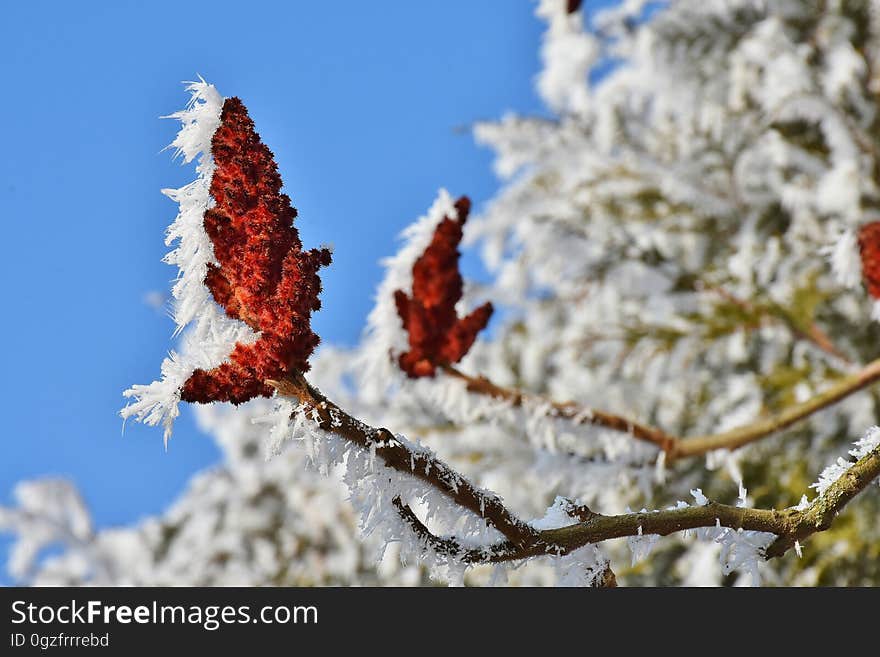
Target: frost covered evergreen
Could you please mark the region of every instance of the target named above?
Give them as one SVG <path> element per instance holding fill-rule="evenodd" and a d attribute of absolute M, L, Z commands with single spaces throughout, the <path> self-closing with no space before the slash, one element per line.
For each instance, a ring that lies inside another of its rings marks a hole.
<path fill-rule="evenodd" d="M 666 465 L 655 446 L 610 429 L 552 417 L 547 400 L 572 401 L 660 427 L 676 436 L 718 434 L 808 399 L 880 355 L 876 305 L 862 287 L 857 234 L 861 225 L 880 219 L 880 1 L 707 0 L 664 3 L 629 0 L 597 14 L 567 13 L 565 0 L 542 0 L 536 12 L 547 24 L 536 85 L 550 112 L 546 117 L 510 116 L 475 127 L 476 140 L 494 150 L 503 189 L 465 228 L 467 247 L 479 250 L 493 279 L 466 289 L 463 313 L 488 299 L 504 311 L 490 335 L 480 336 L 460 370 L 532 394 L 519 407 L 467 391 L 464 381 L 447 375 L 409 381 L 388 357 L 406 343 L 391 295 L 412 283 L 411 267 L 453 202 L 445 191 L 404 236 L 403 248 L 391 258 L 361 345 L 354 350 L 322 349 L 308 378 L 351 415 L 429 447 L 478 486 L 499 493 L 510 508 L 541 530 L 573 524 L 564 500 L 576 500 L 603 514 L 705 505 L 709 500 L 763 508 L 801 507 L 811 485 L 820 494 L 848 468 L 847 452 L 859 459 L 878 446 L 878 393 L 869 387 L 787 429 L 733 451 L 719 450 Z M 294 408 L 258 399 L 239 408 L 199 407 L 197 418 L 224 448 L 224 464 L 198 476 L 168 513 L 133 527 L 96 531 L 73 487 L 58 481 L 26 482 L 17 489 L 19 507 L 0 510 L 0 526 L 18 533 L 9 571 L 18 582 L 122 584 L 422 584 L 434 577 L 463 583 L 593 584 L 609 560 L 622 584 L 789 584 L 880 584 L 880 496 L 875 486 L 850 504 L 829 529 L 767 564 L 759 556 L 775 536 L 712 527 L 661 538 L 648 533 L 506 566 L 460 567 L 433 554 L 376 500 L 401 493 L 407 482 L 373 490 L 373 462 L 288 419 Z M 181 325 L 195 319 L 180 354 L 163 365 L 164 381 L 135 391 L 129 413 L 171 429 L 180 381 L 203 361 L 212 366 L 238 337 L 198 287 L 204 270 L 178 282 L 176 318 Z M 442 515 L 449 509 L 419 489 L 406 490 L 439 525 L 481 545 L 478 528 Z M 210 249 L 182 240 L 168 262 L 210 263 Z M 199 327 L 212 327 L 191 305 L 216 313 L 215 351 L 199 353 Z M 205 148 L 185 139 L 177 145 L 189 161 Z M 39 559 L 42 547 L 61 542 L 62 554 Z M 186 222 L 187 188 L 173 192 Z M 219 112 L 206 86 L 201 110 Z M 196 220 L 209 202 L 203 193 L 197 199 Z M 212 165 L 203 159 L 195 191 Z M 377 530 L 362 538 L 358 526 Z"/>

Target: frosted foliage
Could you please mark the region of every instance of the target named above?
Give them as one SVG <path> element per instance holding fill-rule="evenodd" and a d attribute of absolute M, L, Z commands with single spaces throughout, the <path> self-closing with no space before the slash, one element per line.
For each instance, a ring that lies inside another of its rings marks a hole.
<path fill-rule="evenodd" d="M 688 438 L 734 429 L 817 395 L 878 355 L 880 311 L 863 287 L 857 236 L 863 223 L 878 220 L 880 5 L 876 2 L 805 3 L 799 0 L 682 0 L 666 3 L 627 0 L 607 10 L 567 13 L 564 0 L 543 0 L 536 13 L 546 23 L 535 87 L 549 110 L 539 117 L 510 114 L 475 126 L 475 140 L 493 151 L 501 188 L 467 223 L 464 247 L 480 252 L 490 279 L 468 287 L 466 305 L 478 296 L 494 303 L 498 314 L 461 363 L 460 370 L 528 393 L 519 406 L 468 391 L 464 382 L 445 375 L 411 381 L 400 374 L 394 357 L 408 347 L 392 294 L 412 289 L 412 266 L 443 216 L 454 213 L 452 197 L 442 190 L 426 214 L 404 232 L 402 248 L 388 259 L 361 344 L 346 349 L 325 345 L 310 361 L 309 381 L 347 412 L 374 427 L 388 427 L 410 449 L 448 463 L 479 490 L 497 494 L 512 512 L 541 531 L 573 525 L 572 503 L 605 515 L 736 503 L 747 506 L 746 485 L 761 509 L 808 508 L 803 482 L 819 477 L 811 494 L 822 497 L 858 458 L 878 448 L 877 393 L 870 386 L 773 436 L 736 449 L 665 462 L 654 445 L 589 422 L 599 408 Z M 880 542 L 880 496 L 873 486 L 845 507 L 846 523 L 834 522 L 821 541 L 805 541 L 783 559 L 763 559 L 774 535 L 712 526 L 660 537 L 648 533 L 513 563 L 467 568 L 433 549 L 395 513 L 398 496 L 436 536 L 456 538 L 466 548 L 480 548 L 500 538 L 478 515 L 463 511 L 412 475 L 387 470 L 378 457 L 318 429 L 310 411 L 279 400 L 258 400 L 238 408 L 198 407 L 197 419 L 222 447 L 222 463 L 194 478 L 171 509 L 130 527 L 93 530 L 85 507 L 69 485 L 37 483 L 0 514 L 3 528 L 16 533 L 11 573 L 25 583 L 302 584 L 598 584 L 610 565 L 621 585 L 879 584 L 880 564 L 861 557 Z M 161 381 L 132 388 L 126 414 L 170 429 L 177 411 L 179 385 L 194 367 L 212 366 L 249 332 L 226 320 L 201 284 L 212 252 L 201 225 L 212 163 L 206 149 L 223 99 L 201 81 L 191 86 L 191 106 L 174 116 L 183 126 L 173 146 L 198 169 L 195 182 L 171 193 L 180 211 L 167 236 L 174 249 L 166 260 L 181 270 L 172 294 L 181 343 L 163 364 Z M 581 410 L 575 421 L 556 418 L 548 400 L 575 402 Z M 841 458 L 854 436 L 865 436 Z"/>
<path fill-rule="evenodd" d="M 666 430 L 695 435 L 735 428 L 756 418 L 782 393 L 800 402 L 826 387 L 829 371 L 847 371 L 851 366 L 785 326 L 794 317 L 820 322 L 851 361 L 875 358 L 870 320 L 875 306 L 863 292 L 856 231 L 860 224 L 876 218 L 872 125 L 877 115 L 870 76 L 876 56 L 876 7 L 866 14 L 834 5 L 814 14 L 800 2 L 675 2 L 644 23 L 632 22 L 644 12 L 640 3 L 626 3 L 595 18 L 600 49 L 621 61 L 590 88 L 582 75 L 571 82 L 572 94 L 589 96 L 578 104 L 580 115 L 551 120 L 507 115 L 500 122 L 479 124 L 475 136 L 496 151 L 495 169 L 508 184 L 471 225 L 470 242 L 482 248 L 485 262 L 496 275 L 489 298 L 503 300 L 510 312 L 493 345 L 479 344 L 469 366 L 493 380 L 641 418 L 655 418 Z M 793 466 L 820 472 L 836 445 L 875 421 L 871 395 L 866 393 L 812 418 L 785 438 L 709 456 L 708 465 L 728 481 L 763 476 L 781 487 Z M 590 466 L 589 473 L 613 473 L 596 492 L 587 484 L 565 482 L 594 505 L 600 499 L 616 512 L 627 506 L 640 481 L 656 487 L 657 479 L 603 463 Z M 523 437 L 549 450 L 583 449 L 606 432 L 593 428 L 578 430 L 551 424 L 553 431 Z M 781 321 L 720 315 L 737 307 L 730 297 L 785 309 Z M 714 497 L 727 494 L 692 471 L 689 479 L 667 475 L 663 499 L 678 498 L 697 483 Z M 737 563 L 739 536 L 728 533 L 725 563 Z M 567 433 L 585 437 L 573 443 L 558 440 Z M 779 378 L 793 368 L 799 372 L 786 383 Z M 634 540 L 638 553 L 649 539 Z M 552 22 L 544 39 L 555 39 Z M 606 442 L 603 458 L 615 452 Z M 572 494 L 559 485 L 552 493 Z M 516 421 L 505 429 L 518 434 Z"/>
<path fill-rule="evenodd" d="M 541 48 L 543 68 L 537 79 L 538 92 L 551 108 L 561 113 L 585 111 L 590 98 L 586 88 L 587 76 L 599 55 L 598 45 L 595 39 L 582 29 L 582 16 L 578 13 L 569 16 L 566 9 L 567 0 L 542 0 L 535 13 L 549 23 Z"/>
<path fill-rule="evenodd" d="M 67 481 L 47 479 L 20 483 L 15 488 L 13 496 L 17 506 L 12 508 L 0 508 L 0 531 L 15 531 L 19 533 L 19 538 L 10 551 L 8 569 L 11 576 L 18 579 L 28 578 L 36 568 L 41 552 L 45 549 L 53 546 L 59 539 L 65 541 L 79 558 L 84 558 L 92 533 L 91 518 L 78 492 Z"/>
<path fill-rule="evenodd" d="M 495 170 L 507 184 L 472 223 L 469 237 L 496 276 L 487 297 L 504 300 L 509 312 L 492 345 L 479 345 L 472 369 L 497 381 L 655 422 L 678 435 L 702 435 L 735 428 L 787 403 L 804 400 L 825 389 L 832 378 L 876 357 L 877 332 L 870 323 L 878 307 L 863 290 L 856 232 L 861 224 L 877 219 L 876 153 L 878 8 L 876 3 L 829 3 L 821 11 L 804 2 L 734 2 L 672 2 L 646 19 L 642 3 L 623 3 L 591 20 L 601 53 L 619 59 L 610 72 L 590 85 L 572 81 L 573 94 L 587 93 L 575 117 L 565 112 L 553 120 L 509 115 L 476 128 L 476 138 L 496 152 Z M 705 464 L 723 481 L 770 484 L 779 497 L 763 500 L 785 507 L 803 491 L 786 491 L 793 469 L 819 473 L 848 439 L 876 421 L 876 396 L 868 391 L 815 416 L 785 434 L 737 451 L 710 454 Z M 665 478 L 660 505 L 698 486 L 715 500 L 729 493 L 691 468 L 683 478 L 680 467 Z M 636 477 L 628 468 L 613 492 L 599 493 L 615 511 L 631 505 Z M 791 322 L 821 327 L 849 363 L 793 330 Z M 864 541 L 879 540 L 878 527 L 867 519 L 877 503 L 866 498 L 855 509 Z M 806 565 L 771 562 L 788 582 Z M 832 581 L 878 581 L 860 570 Z M 661 560 L 666 538 L 654 544 L 651 559 Z M 733 534 L 729 536 L 728 562 L 737 563 Z M 601 429 L 568 430 L 595 439 Z M 668 570 L 640 576 L 639 582 L 669 575 Z M 687 564 L 692 547 L 675 559 Z M 633 540 L 639 555 L 648 541 Z M 657 478 L 647 486 L 658 495 Z"/>
<path fill-rule="evenodd" d="M 856 287 L 860 285 L 862 276 L 858 244 L 854 231 L 848 229 L 842 231 L 833 245 L 822 250 L 828 258 L 838 283 L 847 289 Z"/>

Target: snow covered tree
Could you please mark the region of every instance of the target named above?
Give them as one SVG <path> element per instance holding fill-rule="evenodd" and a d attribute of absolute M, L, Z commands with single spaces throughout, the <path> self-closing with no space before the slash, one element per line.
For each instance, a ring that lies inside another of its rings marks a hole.
<path fill-rule="evenodd" d="M 169 513 L 137 526 L 96 532 L 75 491 L 62 481 L 26 482 L 18 488 L 19 507 L 0 510 L 0 525 L 19 534 L 9 571 L 24 582 L 215 584 L 426 583 L 637 584 L 880 584 L 880 497 L 872 484 L 880 474 L 880 430 L 877 425 L 880 327 L 880 3 L 873 0 L 683 0 L 667 3 L 630 0 L 586 18 L 579 2 L 543 0 L 536 11 L 547 23 L 537 87 L 552 117 L 511 116 L 475 127 L 476 138 L 496 151 L 496 171 L 506 184 L 479 213 L 442 190 L 427 213 L 407 230 L 399 253 L 385 261 L 386 271 L 360 347 L 349 351 L 318 345 L 308 319 L 319 307 L 319 270 L 331 261 L 326 249 L 303 250 L 273 160 L 238 98 L 225 99 L 207 82 L 194 83 L 175 146 L 200 175 L 190 186 L 167 192 L 181 207 L 167 238 L 176 245 L 166 260 L 181 270 L 173 292 L 182 345 L 162 366 L 162 380 L 126 391 L 133 401 L 122 413 L 171 430 L 181 401 L 198 403 L 197 416 L 225 449 L 224 465 L 199 476 Z M 457 267 L 461 247 L 479 249 L 492 278 L 487 284 L 464 282 Z M 62 554 L 40 559 L 43 546 L 61 542 Z"/>

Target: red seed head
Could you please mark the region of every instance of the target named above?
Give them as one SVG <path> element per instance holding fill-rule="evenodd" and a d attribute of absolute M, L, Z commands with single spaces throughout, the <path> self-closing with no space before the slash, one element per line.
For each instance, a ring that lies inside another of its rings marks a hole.
<path fill-rule="evenodd" d="M 249 345 L 237 344 L 227 362 L 209 371 L 196 370 L 183 386 L 180 398 L 193 402 L 228 401 L 239 403 L 257 396 L 271 396 L 273 389 L 264 381 L 279 379 L 293 370 L 305 371 L 309 369 L 308 359 L 320 340 L 310 327 L 310 314 L 320 308 L 321 283 L 317 271 L 330 263 L 330 252 L 324 248 L 303 251 L 298 232 L 292 223 L 297 214 L 287 195 L 281 193 L 282 182 L 272 153 L 261 141 L 243 103 L 238 98 L 228 98 L 223 105 L 220 125 L 212 138 L 212 153 L 216 166 L 209 189 L 216 205 L 204 213 L 204 227 L 212 243 L 219 266 L 210 266 L 204 282 L 229 317 L 243 321 L 262 334 L 257 341 Z"/>
<path fill-rule="evenodd" d="M 401 368 L 411 378 L 433 376 L 437 366 L 450 364 L 461 360 L 471 347 L 478 332 L 486 326 L 492 313 L 492 306 L 488 302 L 462 319 L 457 316 L 455 305 L 462 298 L 463 283 L 458 266 L 460 254 L 458 246 L 462 238 L 462 228 L 470 209 L 470 200 L 466 197 L 460 197 L 455 204 L 458 220 L 446 217 L 437 225 L 431 242 L 413 266 L 413 284 L 411 297 L 401 290 L 395 292 L 396 307 L 409 339 L 409 351 L 400 355 L 398 361 Z"/>

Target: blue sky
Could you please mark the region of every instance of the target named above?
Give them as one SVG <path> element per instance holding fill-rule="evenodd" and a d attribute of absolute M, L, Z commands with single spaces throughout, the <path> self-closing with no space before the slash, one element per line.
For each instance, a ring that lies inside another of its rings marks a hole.
<path fill-rule="evenodd" d="M 166 454 L 160 429 L 129 423 L 123 436 L 119 411 L 124 387 L 153 380 L 171 343 L 172 320 L 145 302 L 147 293 L 167 290 L 175 270 L 159 261 L 166 251 L 163 232 L 175 215 L 175 206 L 158 189 L 179 186 L 194 177 L 191 167 L 180 167 L 163 148 L 173 137 L 177 125 L 157 118 L 181 107 L 187 99 L 180 82 L 201 73 L 225 95 L 242 97 L 263 138 L 276 155 L 286 187 L 301 215 L 297 222 L 306 245 L 334 244 L 334 264 L 324 275 L 324 307 L 313 323 L 326 343 L 353 344 L 360 334 L 380 272 L 377 259 L 394 251 L 396 233 L 426 210 L 439 187 L 470 195 L 479 208 L 497 189 L 488 151 L 478 148 L 463 127 L 476 120 L 500 117 L 504 112 L 539 113 L 543 110 L 533 90 L 541 28 L 530 1 L 473 0 L 357 2 L 32 2 L 6 3 L 0 29 L 0 77 L 5 85 L 0 115 L 4 135 L 0 171 L 0 209 L 6 246 L 0 264 L 6 302 L 0 331 L 5 348 L 0 393 L 4 401 L 3 456 L 0 460 L 0 502 L 8 504 L 16 481 L 46 475 L 71 477 L 80 487 L 100 526 L 131 522 L 168 507 L 194 473 L 218 459 L 212 440 L 198 433 L 186 409 Z"/>

